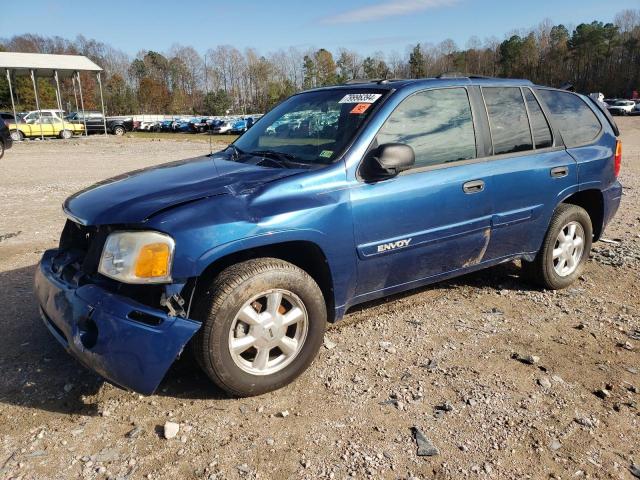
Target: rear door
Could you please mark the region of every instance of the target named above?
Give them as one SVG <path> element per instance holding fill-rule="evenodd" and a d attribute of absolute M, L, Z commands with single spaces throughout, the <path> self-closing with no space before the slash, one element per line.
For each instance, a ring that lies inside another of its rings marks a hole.
<path fill-rule="evenodd" d="M 492 208 L 490 200 L 490 178 L 486 177 L 484 164 L 476 161 L 478 156 L 472 111 L 467 88 L 457 87 L 420 91 L 406 98 L 392 113 L 378 132 L 373 147 L 390 142 L 408 144 L 415 150 L 416 166 L 394 178 L 372 183 L 362 182 L 351 190 L 351 197 L 358 262 L 357 296 L 364 297 L 384 290 L 393 291 L 394 287 L 408 288 L 414 282 L 447 273 L 480 262 L 488 243 Z"/>
<path fill-rule="evenodd" d="M 564 198 L 577 190 L 578 179 L 576 162 L 566 151 L 559 134 L 553 130 L 536 95 L 529 87 L 482 87 L 481 91 L 485 104 L 489 123 L 492 158 L 490 163 L 493 177 L 492 199 L 494 206 L 492 221 L 492 236 L 486 255 L 487 260 L 506 258 L 518 254 L 535 252 L 539 249 L 556 205 Z"/>
<path fill-rule="evenodd" d="M 536 92 L 550 112 L 552 121 L 557 125 L 569 153 L 578 163 L 578 178 L 581 190 L 592 189 L 603 189 L 610 185 L 615 179 L 612 163 L 616 142 L 615 134 L 604 128 L 593 108 L 578 95 L 570 92 L 538 88 Z"/>

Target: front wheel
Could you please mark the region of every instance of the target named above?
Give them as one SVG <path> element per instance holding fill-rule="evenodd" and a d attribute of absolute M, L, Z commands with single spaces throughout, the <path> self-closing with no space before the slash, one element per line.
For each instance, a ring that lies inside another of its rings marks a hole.
<path fill-rule="evenodd" d="M 66 130 L 62 130 L 60 134 L 60 138 L 65 139 L 70 139 L 73 135 L 73 133 L 69 130 L 68 130 L 64 129 Z"/>
<path fill-rule="evenodd" d="M 303 270 L 285 261 L 271 258 L 260 258 L 239 263 L 224 270 L 212 283 L 200 299 L 195 309 L 196 317 L 203 319 L 203 325 L 194 339 L 194 350 L 198 362 L 205 372 L 219 387 L 234 396 L 248 396 L 257 395 L 283 387 L 302 374 L 311 363 L 322 345 L 327 316 L 325 304 L 321 290 L 312 277 Z"/>
<path fill-rule="evenodd" d="M 3 158 L 5 150 L 4 142 L 1 139 L 0 141 L 0 159 Z"/>
<path fill-rule="evenodd" d="M 24 139 L 24 135 L 21 131 L 17 130 L 13 130 L 12 132 L 11 130 L 10 136 L 13 141 L 21 141 Z"/>
<path fill-rule="evenodd" d="M 124 128 L 120 126 L 117 126 L 113 129 L 113 133 L 117 136 L 123 136 L 125 132 L 125 130 Z"/>
<path fill-rule="evenodd" d="M 591 249 L 593 232 L 591 220 L 587 212 L 579 206 L 568 204 L 561 204 L 555 211 L 541 249 L 532 263 L 523 261 L 523 268 L 527 276 L 542 287 L 556 290 L 568 287 L 582 274 Z"/>

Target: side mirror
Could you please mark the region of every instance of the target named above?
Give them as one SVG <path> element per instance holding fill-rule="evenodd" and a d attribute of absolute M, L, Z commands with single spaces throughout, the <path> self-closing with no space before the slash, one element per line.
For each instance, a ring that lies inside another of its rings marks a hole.
<path fill-rule="evenodd" d="M 410 169 L 415 163 L 415 154 L 413 148 L 409 145 L 397 143 L 387 143 L 380 146 L 370 152 L 369 153 L 363 165 L 362 176 L 368 181 L 375 181 L 395 177 L 402 171 Z"/>

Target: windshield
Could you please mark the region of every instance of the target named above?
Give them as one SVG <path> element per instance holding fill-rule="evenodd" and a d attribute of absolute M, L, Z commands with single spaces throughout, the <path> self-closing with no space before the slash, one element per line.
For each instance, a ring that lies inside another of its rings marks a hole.
<path fill-rule="evenodd" d="M 326 165 L 337 159 L 352 140 L 359 129 L 374 109 L 382 100 L 386 90 L 362 89 L 335 89 L 308 92 L 292 96 L 265 115 L 234 143 L 235 151 L 245 154 L 264 154 L 279 155 L 293 162 L 311 165 Z"/>

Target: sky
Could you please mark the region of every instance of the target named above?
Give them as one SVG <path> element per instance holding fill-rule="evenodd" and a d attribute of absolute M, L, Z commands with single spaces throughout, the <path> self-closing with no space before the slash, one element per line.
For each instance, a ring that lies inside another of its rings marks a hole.
<path fill-rule="evenodd" d="M 377 51 L 405 53 L 408 45 L 427 42 L 435 43 L 451 37 L 462 48 L 472 35 L 483 39 L 494 36 L 501 40 L 510 32 L 535 26 L 544 19 L 573 26 L 594 20 L 611 21 L 617 12 L 630 8 L 640 8 L 640 0 L 473 0 L 302 0 L 263 1 L 245 0 L 220 2 L 207 0 L 188 1 L 164 0 L 144 1 L 130 0 L 88 1 L 77 3 L 69 8 L 60 8 L 60 2 L 31 0 L 27 9 L 22 2 L 8 0 L 3 3 L 0 19 L 0 38 L 8 38 L 16 34 L 29 33 L 73 39 L 79 34 L 107 43 L 133 56 L 140 50 L 166 51 L 174 44 L 191 45 L 201 53 L 218 45 L 232 45 L 240 49 L 253 46 L 262 54 L 293 46 L 303 49 L 324 47 L 332 51 L 344 46 L 365 55 Z"/>

